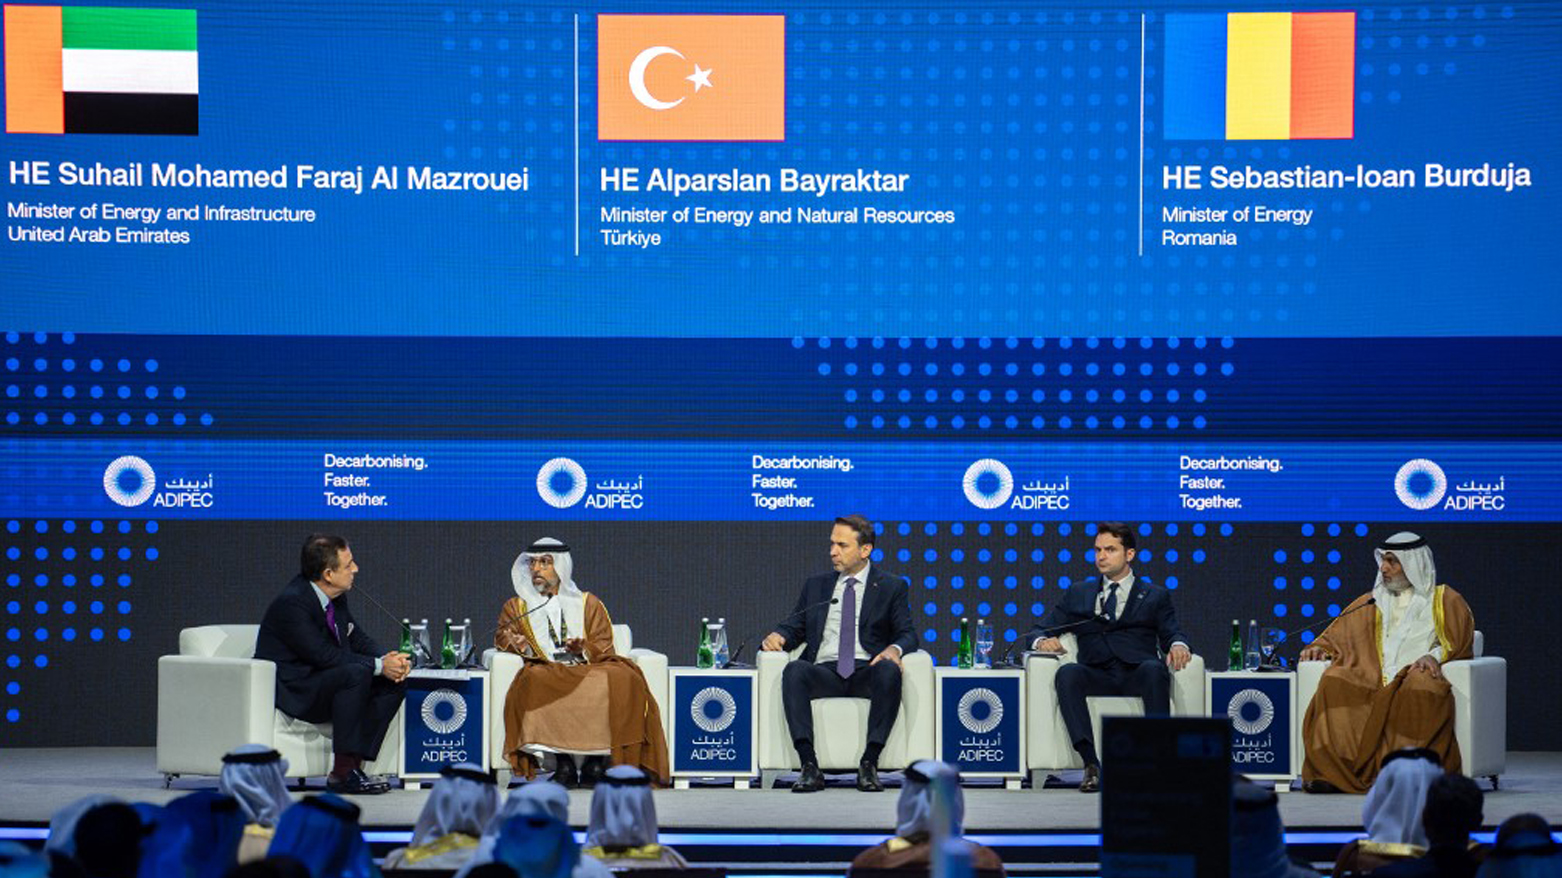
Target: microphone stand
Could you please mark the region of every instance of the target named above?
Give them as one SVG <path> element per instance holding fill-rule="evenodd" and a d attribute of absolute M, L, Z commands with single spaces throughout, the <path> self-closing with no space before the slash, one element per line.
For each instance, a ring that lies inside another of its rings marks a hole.
<path fill-rule="evenodd" d="M 1282 642 L 1289 640 L 1292 636 L 1301 634 L 1325 624 L 1329 624 L 1368 607 L 1375 606 L 1377 600 L 1373 597 L 1369 597 L 1367 601 L 1334 617 L 1320 620 L 1292 631 L 1282 633 Z M 1274 672 L 1287 670 L 1284 665 L 1275 660 L 1259 665 L 1258 672 Z M 1300 661 L 1300 651 L 1298 651 L 1298 665 Z"/>

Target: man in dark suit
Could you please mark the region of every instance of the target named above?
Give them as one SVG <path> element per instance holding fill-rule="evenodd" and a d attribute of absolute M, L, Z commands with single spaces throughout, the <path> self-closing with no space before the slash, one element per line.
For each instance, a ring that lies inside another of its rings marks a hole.
<path fill-rule="evenodd" d="M 857 789 L 865 791 L 883 791 L 877 772 L 877 760 L 894 725 L 901 695 L 901 656 L 916 649 L 906 581 L 870 565 L 875 538 L 874 525 L 861 515 L 837 518 L 832 529 L 830 555 L 835 572 L 810 577 L 805 583 L 795 609 L 764 639 L 762 650 L 787 651 L 805 645 L 799 661 L 790 662 L 783 673 L 782 694 L 789 730 L 802 765 L 801 778 L 792 788 L 795 793 L 823 790 L 824 780 L 815 752 L 811 701 L 817 697 L 866 697 L 870 702 L 866 746 L 858 768 Z"/>
<path fill-rule="evenodd" d="M 1064 649 L 1057 635 L 1071 631 L 1077 639 L 1077 662 L 1062 664 L 1054 678 L 1058 702 L 1071 743 L 1086 764 L 1081 792 L 1097 792 L 1100 787 L 1100 770 L 1086 698 L 1090 696 L 1137 696 L 1143 699 L 1147 716 L 1169 714 L 1171 671 L 1181 670 L 1192 657 L 1180 629 L 1169 591 L 1133 574 L 1130 564 L 1137 553 L 1134 531 L 1118 521 L 1098 524 L 1094 547 L 1095 564 L 1101 576 L 1069 588 L 1060 602 L 1031 630 L 1032 650 L 1062 655 Z"/>
<path fill-rule="evenodd" d="M 318 534 L 309 536 L 301 551 L 300 572 L 266 610 L 257 636 L 256 657 L 276 664 L 275 706 L 288 715 L 310 722 L 331 722 L 335 763 L 326 783 L 332 793 L 377 794 L 389 789 L 385 780 L 368 777 L 361 769 L 363 760 L 376 758 L 391 721 L 404 698 L 405 679 L 411 668 L 407 656 L 383 649 L 357 625 L 344 595 L 351 589 L 358 567 L 344 538 Z"/>

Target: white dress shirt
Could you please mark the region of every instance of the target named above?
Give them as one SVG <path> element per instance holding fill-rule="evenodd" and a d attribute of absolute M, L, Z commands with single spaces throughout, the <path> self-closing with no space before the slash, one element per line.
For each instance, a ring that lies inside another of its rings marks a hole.
<path fill-rule="evenodd" d="M 311 586 L 321 604 L 322 611 L 326 610 L 331 600 L 316 583 L 310 582 Z M 348 646 L 347 641 L 351 631 L 341 631 L 338 627 L 339 641 L 342 646 Z M 379 675 L 382 671 L 382 658 L 374 657 L 374 674 Z"/>
<path fill-rule="evenodd" d="M 855 579 L 855 616 L 859 630 L 855 645 L 854 658 L 865 661 L 873 658 L 864 649 L 860 632 L 863 607 L 871 564 L 865 564 L 861 570 L 853 574 L 842 573 L 838 578 L 832 595 L 837 601 L 844 600 L 847 577 Z M 839 655 L 842 603 L 837 602 L 829 606 L 816 663 L 835 663 Z"/>

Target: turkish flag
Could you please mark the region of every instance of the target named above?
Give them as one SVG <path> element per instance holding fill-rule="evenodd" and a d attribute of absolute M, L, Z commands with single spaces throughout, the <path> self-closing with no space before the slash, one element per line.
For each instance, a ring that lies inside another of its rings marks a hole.
<path fill-rule="evenodd" d="M 785 18 L 781 15 L 613 15 L 598 15 L 598 140 L 703 141 L 783 141 L 785 136 Z"/>

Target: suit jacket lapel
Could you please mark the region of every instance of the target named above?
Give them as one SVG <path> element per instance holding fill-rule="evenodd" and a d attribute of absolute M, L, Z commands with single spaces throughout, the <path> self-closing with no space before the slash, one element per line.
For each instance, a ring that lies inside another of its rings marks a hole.
<path fill-rule="evenodd" d="M 873 613 L 881 593 L 880 577 L 876 569 L 870 571 L 869 580 L 862 586 L 865 590 L 863 597 L 861 612 L 857 614 L 858 642 L 862 643 L 862 637 L 867 629 L 867 621 L 874 618 Z"/>

